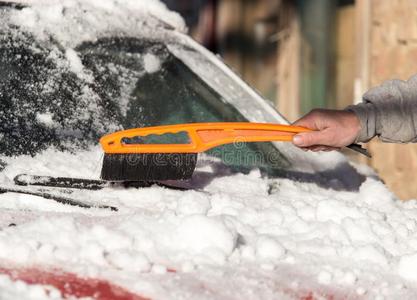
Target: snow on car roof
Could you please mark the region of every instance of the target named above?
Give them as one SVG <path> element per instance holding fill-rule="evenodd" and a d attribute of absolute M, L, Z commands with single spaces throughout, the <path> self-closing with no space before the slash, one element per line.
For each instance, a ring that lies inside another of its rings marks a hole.
<path fill-rule="evenodd" d="M 84 41 L 93 41 L 103 36 L 116 35 L 121 36 L 150 36 L 154 34 L 155 28 L 168 28 L 183 32 L 187 31 L 185 23 L 180 15 L 167 9 L 166 5 L 157 0 L 136 1 L 132 0 L 103 0 L 99 1 L 87 0 L 66 0 L 62 1 L 50 0 L 33 1 L 27 0 L 18 0 L 14 1 L 0 1 L 28 5 L 20 9 L 15 9 L 3 17 L 0 25 L 16 25 L 34 34 L 39 38 L 49 39 L 50 34 L 66 47 L 73 47 Z"/>

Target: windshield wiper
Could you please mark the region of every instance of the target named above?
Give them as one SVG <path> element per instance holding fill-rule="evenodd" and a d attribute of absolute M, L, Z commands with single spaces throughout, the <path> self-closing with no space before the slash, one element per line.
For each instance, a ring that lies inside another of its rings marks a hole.
<path fill-rule="evenodd" d="M 47 187 L 64 188 L 75 189 L 96 190 L 100 190 L 104 188 L 120 187 L 129 188 L 141 188 L 150 187 L 154 185 L 176 190 L 186 190 L 189 188 L 175 186 L 168 183 L 156 181 L 120 181 L 114 182 L 110 181 L 89 179 L 68 177 L 60 177 L 46 176 L 22 174 L 18 174 L 14 179 L 15 184 L 21 186 L 38 186 Z"/>
<path fill-rule="evenodd" d="M 116 207 L 104 205 L 97 205 L 89 204 L 85 202 L 65 196 L 58 195 L 47 191 L 41 190 L 37 190 L 27 189 L 22 187 L 18 188 L 6 186 L 0 186 L 0 194 L 9 193 L 15 193 L 36 196 L 51 200 L 67 205 L 76 206 L 84 208 L 91 208 L 108 209 L 112 211 L 119 211 Z"/>

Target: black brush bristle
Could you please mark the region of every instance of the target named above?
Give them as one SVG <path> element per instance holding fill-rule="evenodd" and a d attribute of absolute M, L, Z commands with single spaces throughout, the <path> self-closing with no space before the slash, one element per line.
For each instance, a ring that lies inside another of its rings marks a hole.
<path fill-rule="evenodd" d="M 114 181 L 148 181 L 171 180 L 183 180 L 191 178 L 195 168 L 197 160 L 197 153 L 147 153 L 145 154 L 105 154 L 104 156 L 101 177 L 103 180 Z"/>

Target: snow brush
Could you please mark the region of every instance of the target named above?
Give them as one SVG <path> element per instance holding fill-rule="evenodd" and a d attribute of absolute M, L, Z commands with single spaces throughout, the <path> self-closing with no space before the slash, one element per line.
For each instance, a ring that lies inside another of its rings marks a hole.
<path fill-rule="evenodd" d="M 149 181 L 172 180 L 183 180 L 191 178 L 197 162 L 197 154 L 221 145 L 239 142 L 257 142 L 292 141 L 293 136 L 298 133 L 311 131 L 311 129 L 297 126 L 277 124 L 253 123 L 196 123 L 137 128 L 117 132 L 101 137 L 100 143 L 105 153 L 101 173 L 101 179 L 111 181 Z M 365 155 L 366 150 L 354 144 L 348 147 Z M 170 143 L 164 143 L 162 138 L 166 135 L 172 139 Z M 171 143 L 175 138 L 177 143 Z"/>

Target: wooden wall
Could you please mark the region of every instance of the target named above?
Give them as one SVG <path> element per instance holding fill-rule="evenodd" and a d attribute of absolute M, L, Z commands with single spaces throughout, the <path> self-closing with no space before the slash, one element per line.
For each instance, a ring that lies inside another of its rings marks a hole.
<path fill-rule="evenodd" d="M 217 51 L 233 69 L 239 73 L 244 79 L 256 89 L 266 98 L 272 101 L 275 101 L 277 90 L 277 71 L 276 67 L 277 63 L 277 15 L 280 10 L 281 0 L 218 0 L 216 33 L 217 37 Z"/>
<path fill-rule="evenodd" d="M 370 0 L 371 4 L 370 51 L 370 69 L 369 80 L 370 86 L 379 85 L 385 80 L 396 78 L 406 80 L 412 75 L 417 73 L 417 1 L 413 0 Z M 417 144 L 400 145 L 381 143 L 374 140 L 369 147 L 373 155 L 370 165 L 375 168 L 386 183 L 401 199 L 417 198 L 417 183 L 415 179 L 417 171 Z"/>
<path fill-rule="evenodd" d="M 278 28 L 277 67 L 277 90 L 276 105 L 278 109 L 289 121 L 296 121 L 300 116 L 300 61 L 301 34 L 299 17 L 295 6 L 291 3 L 286 2 L 280 7 Z"/>
<path fill-rule="evenodd" d="M 341 6 L 336 9 L 336 16 L 334 24 L 335 44 L 326 46 L 334 48 L 334 101 L 327 101 L 327 108 L 343 108 L 347 105 L 361 101 L 362 96 L 370 87 L 378 85 L 386 80 L 396 78 L 406 80 L 412 75 L 417 73 L 417 0 L 356 0 L 354 4 Z M 296 119 L 302 115 L 299 91 L 303 73 L 302 64 L 303 50 L 305 46 L 304 37 L 300 23 L 300 8 L 293 5 L 293 9 L 287 7 L 287 19 L 284 27 L 287 34 L 283 34 L 278 47 L 278 109 L 291 120 Z M 353 158 L 372 166 L 391 189 L 402 199 L 417 199 L 417 184 L 413 182 L 417 169 L 417 144 L 402 145 L 382 143 L 376 140 L 367 145 L 374 158 L 365 160 L 360 156 L 353 155 Z M 291 7 L 292 2 L 286 1 Z"/>
<path fill-rule="evenodd" d="M 280 29 L 283 33 L 278 44 L 278 90 L 277 107 L 289 120 L 294 121 L 310 110 L 318 107 L 343 108 L 354 102 L 354 84 L 356 63 L 355 46 L 355 16 L 356 12 L 354 5 L 337 6 L 335 1 L 325 1 L 316 2 L 305 0 L 307 1 L 298 1 L 296 6 L 294 1 L 285 1 L 280 12 Z"/>
<path fill-rule="evenodd" d="M 331 106 L 338 109 L 342 109 L 354 102 L 354 91 L 355 69 L 355 9 L 354 5 L 341 6 L 336 10 L 335 27 L 335 66 L 334 73 L 335 75 L 333 100 Z"/>

